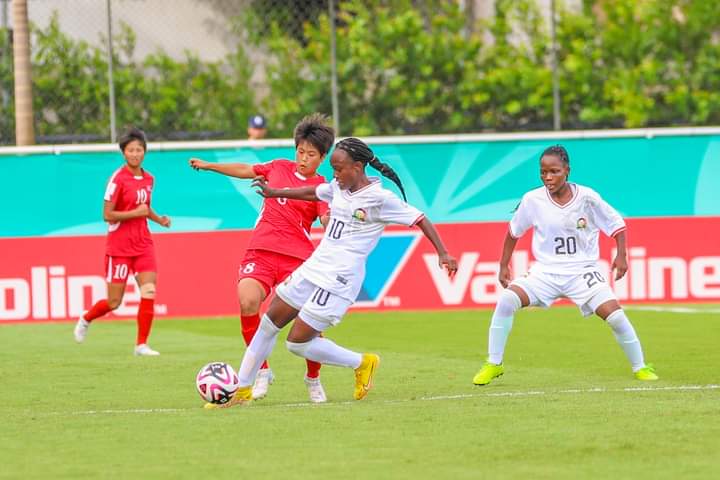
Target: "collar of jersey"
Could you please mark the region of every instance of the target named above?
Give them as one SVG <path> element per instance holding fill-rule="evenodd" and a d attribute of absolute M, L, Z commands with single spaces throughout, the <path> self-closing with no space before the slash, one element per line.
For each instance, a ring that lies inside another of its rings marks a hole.
<path fill-rule="evenodd" d="M 142 180 L 144 177 L 144 175 L 143 175 L 137 176 L 132 173 L 127 165 L 127 163 L 124 167 L 127 172 L 135 179 L 138 180 Z M 141 172 L 144 174 L 144 171 L 141 166 Z"/>
<path fill-rule="evenodd" d="M 370 183 L 364 187 L 354 192 L 350 192 L 350 190 L 348 189 L 343 191 L 347 194 L 347 195 L 352 196 L 356 195 L 362 192 L 367 190 L 372 187 L 376 185 L 380 185 L 380 178 L 378 177 L 368 177 Z"/>
<path fill-rule="evenodd" d="M 298 172 L 296 171 L 295 170 L 294 174 L 296 177 L 304 181 L 307 181 L 307 178 Z"/>
<path fill-rule="evenodd" d="M 569 185 L 573 193 L 573 195 L 570 201 L 563 205 L 561 205 L 554 201 L 552 197 L 546 188 L 545 190 L 548 197 L 552 204 L 559 208 L 563 209 L 571 205 L 575 200 L 578 196 L 578 189 L 577 184 L 572 183 L 568 182 L 568 186 Z"/>

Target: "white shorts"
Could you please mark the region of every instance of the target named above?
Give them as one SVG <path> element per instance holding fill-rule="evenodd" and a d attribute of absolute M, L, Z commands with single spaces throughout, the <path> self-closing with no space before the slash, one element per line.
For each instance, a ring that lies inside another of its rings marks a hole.
<path fill-rule="evenodd" d="M 353 302 L 345 299 L 317 286 L 295 271 L 276 288 L 276 295 L 286 303 L 299 311 L 299 317 L 306 323 L 314 329 L 321 332 L 334 325 L 338 324 Z"/>
<path fill-rule="evenodd" d="M 531 273 L 524 277 L 515 279 L 512 284 L 521 288 L 527 293 L 530 300 L 530 305 L 535 306 L 550 307 L 555 300 L 561 297 L 566 297 L 578 306 L 584 316 L 592 315 L 597 308 L 604 303 L 611 300 L 616 300 L 616 296 L 596 267 L 589 267 L 579 274 L 560 274 L 540 272 Z"/>

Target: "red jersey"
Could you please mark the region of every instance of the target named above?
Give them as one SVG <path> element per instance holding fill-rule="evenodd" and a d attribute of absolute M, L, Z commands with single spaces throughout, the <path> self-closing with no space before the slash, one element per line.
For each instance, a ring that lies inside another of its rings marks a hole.
<path fill-rule="evenodd" d="M 254 231 L 247 248 L 254 249 L 266 250 L 306 260 L 313 253 L 314 247 L 310 239 L 310 230 L 313 222 L 328 211 L 327 203 L 281 198 L 265 198 Z M 256 175 L 262 175 L 267 179 L 269 188 L 293 188 L 315 186 L 325 182 L 325 178 L 319 174 L 311 178 L 306 178 L 296 171 L 296 166 L 294 162 L 284 159 L 278 159 L 267 163 L 254 165 L 253 170 Z"/>
<path fill-rule="evenodd" d="M 114 211 L 129 211 L 144 203 L 150 206 L 154 178 L 144 169 L 141 176 L 134 176 L 127 166 L 124 166 L 114 172 L 107 184 L 104 200 L 115 204 Z M 149 231 L 146 217 L 140 217 L 119 222 L 109 223 L 106 247 L 106 254 L 112 256 L 125 256 L 129 257 L 140 255 L 153 248 L 153 242 Z"/>

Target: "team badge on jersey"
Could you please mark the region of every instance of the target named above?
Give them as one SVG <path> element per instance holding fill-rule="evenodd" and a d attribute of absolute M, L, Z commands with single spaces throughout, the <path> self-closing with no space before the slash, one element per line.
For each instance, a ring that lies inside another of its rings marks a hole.
<path fill-rule="evenodd" d="M 367 214 L 365 210 L 361 208 L 359 208 L 354 211 L 352 216 L 356 219 L 361 221 L 365 221 L 367 216 Z"/>
<path fill-rule="evenodd" d="M 580 229 L 585 229 L 587 226 L 587 220 L 584 218 L 582 217 L 577 220 L 577 228 Z"/>

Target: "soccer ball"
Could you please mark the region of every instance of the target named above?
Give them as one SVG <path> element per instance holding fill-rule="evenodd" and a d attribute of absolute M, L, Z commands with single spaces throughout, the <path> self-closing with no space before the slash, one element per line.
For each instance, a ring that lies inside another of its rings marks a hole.
<path fill-rule="evenodd" d="M 229 401 L 238 389 L 239 385 L 239 380 L 237 375 L 231 366 L 222 362 L 211 362 L 200 369 L 196 378 L 196 387 L 201 397 L 207 402 L 215 404 L 223 404 Z"/>

